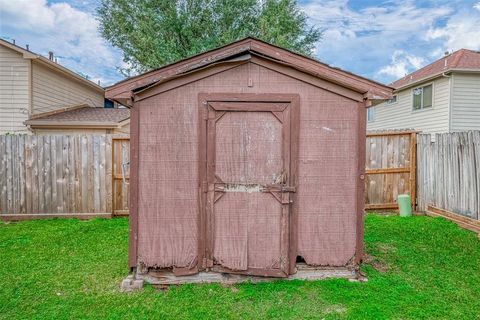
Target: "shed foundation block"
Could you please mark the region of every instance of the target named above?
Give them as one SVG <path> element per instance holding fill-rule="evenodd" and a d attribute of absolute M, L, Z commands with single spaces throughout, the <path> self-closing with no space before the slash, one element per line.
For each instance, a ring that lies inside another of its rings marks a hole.
<path fill-rule="evenodd" d="M 352 280 L 354 279 L 358 281 L 360 276 L 356 268 L 348 267 L 318 267 L 298 266 L 296 273 L 284 278 L 254 276 L 237 274 L 202 271 L 196 274 L 181 276 L 174 275 L 171 270 L 158 270 L 140 271 L 138 267 L 132 279 L 141 280 L 153 285 L 165 285 L 193 283 L 215 283 L 232 284 L 244 282 L 250 282 L 254 283 L 281 280 L 318 280 L 332 278 L 342 278 Z"/>
<path fill-rule="evenodd" d="M 134 274 L 129 274 L 121 283 L 121 291 L 124 292 L 128 292 L 137 291 L 143 289 L 144 281 L 143 279 L 137 279 Z"/>

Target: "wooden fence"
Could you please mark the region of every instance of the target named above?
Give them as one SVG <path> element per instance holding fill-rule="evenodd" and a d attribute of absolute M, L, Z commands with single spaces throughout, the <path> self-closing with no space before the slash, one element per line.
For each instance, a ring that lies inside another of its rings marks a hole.
<path fill-rule="evenodd" d="M 373 131 L 367 133 L 366 156 L 366 200 L 365 209 L 394 209 L 398 208 L 397 202 L 397 195 L 402 194 L 410 194 L 413 206 L 415 205 L 416 181 L 416 131 Z"/>
<path fill-rule="evenodd" d="M 129 137 L 114 135 L 41 136 L 27 135 L 0 135 L 0 214 L 42 214 L 107 213 L 117 215 L 128 215 L 129 169 L 127 164 L 129 160 Z M 419 211 L 426 211 L 429 205 L 480 220 L 480 131 L 437 135 L 435 143 L 427 133 L 418 135 L 412 131 L 391 131 L 387 132 L 369 132 L 367 136 L 366 157 L 366 209 L 398 209 L 396 199 L 398 194 L 411 194 L 413 207 L 416 197 Z"/>
<path fill-rule="evenodd" d="M 480 220 L 480 131 L 436 134 L 435 142 L 431 142 L 431 134 L 418 134 L 417 156 L 418 160 L 418 211 L 425 211 L 431 206 L 459 214 L 473 219 Z"/>
<path fill-rule="evenodd" d="M 25 135 L 0 135 L 0 214 L 59 214 L 82 213 L 123 213 L 127 205 L 128 191 L 120 184 L 124 184 L 121 165 L 128 157 L 128 137 L 119 137 L 108 135 L 83 135 L 69 136 L 57 135 L 47 136 Z"/>

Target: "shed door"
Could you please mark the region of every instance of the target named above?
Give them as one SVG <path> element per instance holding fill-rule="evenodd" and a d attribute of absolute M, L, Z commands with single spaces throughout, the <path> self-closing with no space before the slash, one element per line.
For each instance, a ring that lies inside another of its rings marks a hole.
<path fill-rule="evenodd" d="M 206 258 L 208 266 L 214 271 L 278 277 L 287 277 L 289 268 L 289 218 L 291 194 L 295 187 L 291 186 L 290 167 L 290 103 L 238 102 L 212 102 L 208 104 L 207 139 L 207 156 L 206 247 Z"/>

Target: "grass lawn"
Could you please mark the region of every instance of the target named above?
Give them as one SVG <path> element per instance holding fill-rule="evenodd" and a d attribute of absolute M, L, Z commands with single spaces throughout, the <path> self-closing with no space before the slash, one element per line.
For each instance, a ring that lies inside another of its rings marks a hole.
<path fill-rule="evenodd" d="M 75 220 L 44 220 L 5 224 L 0 222 L 0 319 L 72 319 L 76 318 L 127 319 L 137 318 L 200 319 L 204 318 L 253 319 L 270 318 L 319 319 L 480 319 L 480 242 L 475 235 L 439 218 L 420 217 L 406 218 L 370 215 L 366 219 L 366 233 L 365 238 L 368 257 L 362 268 L 370 281 L 363 283 L 354 283 L 341 279 L 318 281 L 283 281 L 255 284 L 240 284 L 229 287 L 213 284 L 175 286 L 165 291 L 157 290 L 149 286 L 142 292 L 126 294 L 119 292 L 119 282 L 127 275 L 127 219 L 79 221 Z"/>

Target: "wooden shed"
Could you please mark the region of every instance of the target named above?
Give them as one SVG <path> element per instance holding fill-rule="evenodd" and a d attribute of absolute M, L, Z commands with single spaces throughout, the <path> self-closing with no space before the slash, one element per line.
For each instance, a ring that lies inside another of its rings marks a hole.
<path fill-rule="evenodd" d="M 362 260 L 363 244 L 363 223 L 366 107 L 373 101 L 391 97 L 391 88 L 255 39 L 248 38 L 123 81 L 107 89 L 106 97 L 131 106 L 131 182 L 129 264 L 136 275 L 167 282 L 216 280 L 229 275 L 281 277 L 294 277 L 298 270 L 309 270 L 321 273 L 322 267 L 352 270 Z"/>

